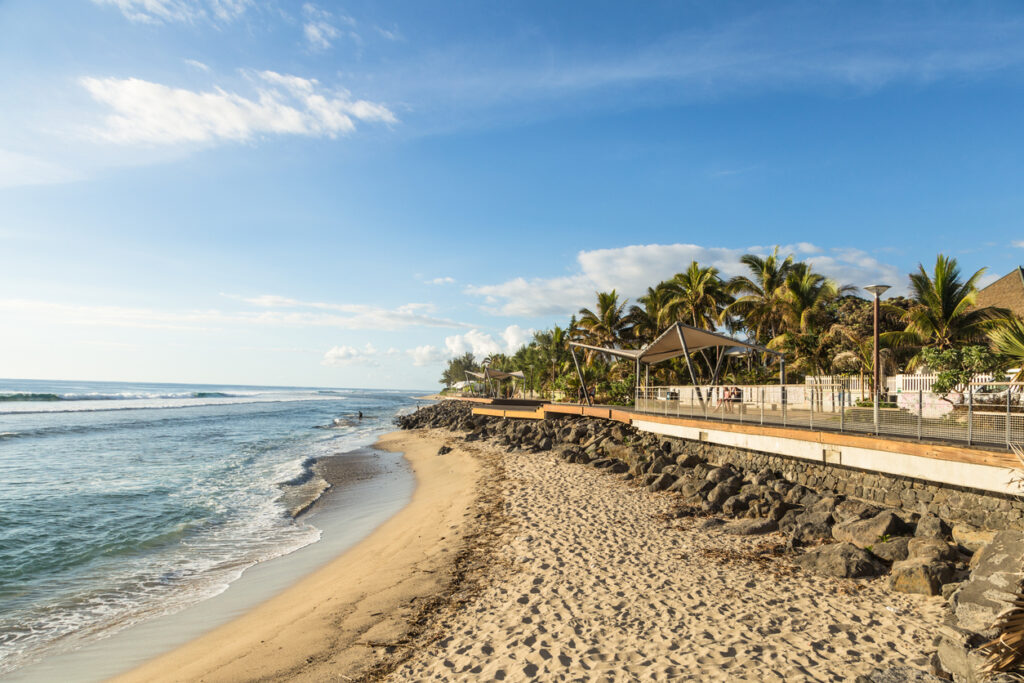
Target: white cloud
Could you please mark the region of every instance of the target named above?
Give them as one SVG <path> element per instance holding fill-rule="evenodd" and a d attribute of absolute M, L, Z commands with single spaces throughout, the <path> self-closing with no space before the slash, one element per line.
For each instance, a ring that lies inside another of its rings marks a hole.
<path fill-rule="evenodd" d="M 447 284 L 453 284 L 457 281 L 454 278 L 447 276 L 445 277 L 439 277 L 428 280 L 428 284 L 440 285 Z"/>
<path fill-rule="evenodd" d="M 255 73 L 256 93 L 252 98 L 218 88 L 204 92 L 172 87 L 136 78 L 81 78 L 80 83 L 94 98 L 111 109 L 102 128 L 93 131 L 94 138 L 120 143 L 174 144 L 187 142 L 246 141 L 260 135 L 285 134 L 335 138 L 355 130 L 355 121 L 397 123 L 395 115 L 384 105 L 363 100 L 354 100 L 347 91 L 323 89 L 317 80 L 268 71 Z"/>
<path fill-rule="evenodd" d="M 206 20 L 231 21 L 245 12 L 252 3 L 250 0 L 92 0 L 95 4 L 117 7 L 128 20 L 144 23 L 167 23 L 176 22 L 193 23 Z"/>
<path fill-rule="evenodd" d="M 442 362 L 450 356 L 446 351 L 431 345 L 422 345 L 407 351 L 407 354 L 412 357 L 414 366 L 424 366 L 433 365 Z"/>
<path fill-rule="evenodd" d="M 376 359 L 378 352 L 369 342 L 361 349 L 351 346 L 337 346 L 333 347 L 326 352 L 321 362 L 322 365 L 331 366 L 343 366 L 354 365 L 375 366 L 380 365 Z"/>
<path fill-rule="evenodd" d="M 465 324 L 431 315 L 437 308 L 431 303 L 409 303 L 390 309 L 362 304 L 346 304 L 302 301 L 287 297 L 268 294 L 255 297 L 240 297 L 235 295 L 225 294 L 229 298 L 238 300 L 262 308 L 295 309 L 312 309 L 318 311 L 330 311 L 346 315 L 342 316 L 303 313 L 289 314 L 296 316 L 307 316 L 313 319 L 344 320 L 345 326 L 351 329 L 369 329 L 392 330 L 413 326 L 440 327 L 466 327 Z"/>
<path fill-rule="evenodd" d="M 474 356 L 481 358 L 499 353 L 512 354 L 532 338 L 533 330 L 524 330 L 517 325 L 510 325 L 501 334 L 501 341 L 496 340 L 492 335 L 481 331 L 477 329 L 473 329 L 463 334 L 452 335 L 445 338 L 445 346 L 449 357 L 461 355 L 467 352 L 472 352 Z"/>
<path fill-rule="evenodd" d="M 391 30 L 385 29 L 379 26 L 374 26 L 375 29 L 379 35 L 388 40 L 393 41 L 398 41 L 402 40 L 402 36 L 400 32 L 396 29 Z"/>
<path fill-rule="evenodd" d="M 650 244 L 578 252 L 578 270 L 575 274 L 551 278 L 517 278 L 495 285 L 469 285 L 465 292 L 483 298 L 486 309 L 493 313 L 512 316 L 533 316 L 570 314 L 593 304 L 595 292 L 616 289 L 620 295 L 634 299 L 649 287 L 684 270 L 694 259 L 703 265 L 717 267 L 725 278 L 747 272 L 738 259 L 745 253 L 768 254 L 769 247 L 757 246 L 742 248 L 708 247 L 692 244 Z M 780 248 L 781 254 L 793 253 L 813 264 L 818 270 L 844 284 L 859 286 L 880 282 L 894 285 L 894 293 L 905 291 L 906 275 L 896 267 L 881 262 L 861 250 L 842 248 L 825 250 L 811 243 L 804 242 Z"/>
<path fill-rule="evenodd" d="M 1024 248 L 1024 240 L 1018 240 L 1012 242 L 1012 246 L 1019 248 Z"/>
<path fill-rule="evenodd" d="M 464 325 L 427 314 L 432 307 L 428 304 L 409 304 L 392 309 L 363 305 L 329 304 L 305 304 L 278 297 L 263 297 L 255 301 L 274 302 L 267 310 L 252 311 L 190 310 L 173 310 L 105 305 L 85 305 L 26 299 L 0 299 L 0 311 L 36 322 L 87 326 L 191 330 L 198 331 L 244 326 L 287 328 L 292 327 L 322 327 L 353 330 L 373 330 L 390 331 L 414 327 L 456 328 Z M 299 306 L 312 306 L 314 310 L 288 310 Z"/>
<path fill-rule="evenodd" d="M 523 329 L 518 325 L 514 324 L 507 327 L 502 336 L 508 353 L 513 353 L 532 340 L 535 330 L 531 329 Z"/>
<path fill-rule="evenodd" d="M 503 347 L 489 334 L 480 331 L 475 328 L 463 334 L 453 335 L 445 338 L 445 346 L 450 356 L 457 356 L 471 351 L 475 357 L 483 357 L 504 352 Z"/>
<path fill-rule="evenodd" d="M 344 24 L 350 27 L 355 27 L 356 22 L 352 17 L 342 14 L 336 15 L 322 9 L 311 3 L 305 3 L 302 8 L 302 12 L 304 20 L 303 31 L 306 42 L 310 49 L 316 51 L 323 51 L 331 47 L 333 41 L 343 34 L 338 27 L 335 22 Z M 361 37 L 350 29 L 347 34 L 358 43 L 361 42 Z"/>
<path fill-rule="evenodd" d="M 200 61 L 193 59 L 185 59 L 184 62 L 188 65 L 192 67 L 202 71 L 209 72 L 211 67 Z"/>

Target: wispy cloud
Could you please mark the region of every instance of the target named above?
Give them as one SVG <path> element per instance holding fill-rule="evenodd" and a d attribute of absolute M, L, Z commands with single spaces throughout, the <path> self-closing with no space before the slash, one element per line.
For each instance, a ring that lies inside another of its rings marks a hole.
<path fill-rule="evenodd" d="M 200 61 L 193 59 L 185 59 L 184 62 L 188 65 L 196 69 L 206 72 L 210 72 L 210 67 L 204 63 Z"/>
<path fill-rule="evenodd" d="M 1017 240 L 1012 242 L 1012 246 L 1019 248 L 1024 248 L 1024 240 Z"/>
<path fill-rule="evenodd" d="M 111 109 L 104 126 L 91 132 L 95 139 L 121 143 L 175 144 L 188 142 L 247 141 L 259 135 L 292 135 L 336 137 L 356 130 L 354 121 L 396 123 L 397 119 L 385 105 L 352 98 L 346 90 L 327 90 L 316 80 L 269 71 L 254 73 L 256 88 L 255 96 L 248 97 L 218 88 L 203 92 L 173 87 L 136 78 L 83 78 L 80 82 L 93 98 Z"/>
<path fill-rule="evenodd" d="M 192 23 L 211 20 L 225 22 L 235 19 L 245 12 L 252 4 L 252 0 L 92 0 L 96 5 L 116 7 L 129 20 L 142 23 Z"/>
<path fill-rule="evenodd" d="M 709 247 L 692 244 L 649 244 L 579 252 L 577 259 L 578 271 L 572 275 L 547 278 L 518 278 L 494 285 L 471 285 L 465 288 L 466 293 L 483 298 L 485 311 L 502 315 L 538 316 L 571 314 L 593 303 L 595 292 L 616 289 L 620 295 L 634 299 L 659 281 L 671 277 L 695 260 L 706 266 L 715 266 L 725 278 L 744 273 L 746 268 L 738 261 L 744 253 L 766 254 L 770 249 L 762 245 L 743 248 Z M 906 276 L 896 267 L 879 261 L 864 251 L 848 248 L 824 249 L 810 243 L 803 242 L 781 247 L 781 253 L 792 253 L 814 265 L 817 270 L 841 283 L 859 286 L 876 282 L 892 283 L 895 293 L 905 289 Z"/>
<path fill-rule="evenodd" d="M 236 295 L 223 295 L 261 308 L 272 309 L 308 309 L 343 314 L 346 326 L 352 329 L 371 329 L 392 330 L 412 326 L 435 327 L 467 327 L 467 325 L 449 319 L 436 317 L 432 315 L 437 309 L 432 303 L 410 303 L 391 309 L 360 304 L 317 302 L 303 301 L 277 295 L 263 295 L 255 297 L 240 297 Z"/>
<path fill-rule="evenodd" d="M 362 45 L 362 36 L 356 31 L 357 21 L 349 15 L 325 10 L 311 3 L 305 3 L 302 8 L 303 24 L 303 32 L 307 47 L 313 52 L 324 51 L 330 48 L 335 40 L 344 34 L 357 44 Z"/>
<path fill-rule="evenodd" d="M 108 305 L 88 305 L 28 299 L 0 299 L 0 310 L 18 318 L 49 323 L 88 326 L 204 331 L 243 326 L 282 328 L 307 327 L 391 331 L 416 327 L 441 328 L 457 328 L 469 326 L 428 314 L 434 309 L 429 304 L 411 303 L 391 309 L 357 304 L 304 303 L 279 297 L 263 297 L 249 300 L 233 297 L 250 303 L 261 310 L 226 311 L 217 309 L 176 310 Z"/>
<path fill-rule="evenodd" d="M 429 284 L 440 285 L 449 284 L 453 284 L 457 281 L 452 277 L 447 276 L 443 277 L 438 277 L 431 279 L 426 282 Z"/>

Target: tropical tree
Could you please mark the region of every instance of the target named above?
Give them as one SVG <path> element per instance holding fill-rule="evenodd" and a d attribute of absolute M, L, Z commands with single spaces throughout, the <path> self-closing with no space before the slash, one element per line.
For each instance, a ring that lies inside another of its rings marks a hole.
<path fill-rule="evenodd" d="M 1014 318 L 994 328 L 989 334 L 994 350 L 1004 358 L 1004 365 L 1007 369 L 1015 367 L 1019 370 L 1012 379 L 1012 381 L 1024 381 L 1024 321 Z"/>
<path fill-rule="evenodd" d="M 673 311 L 670 303 L 673 297 L 673 293 L 664 281 L 653 288 L 649 286 L 646 293 L 638 299 L 639 306 L 635 305 L 630 308 L 629 316 L 632 340 L 639 346 L 650 342 L 673 321 Z"/>
<path fill-rule="evenodd" d="M 447 386 L 451 386 L 467 379 L 466 371 L 471 371 L 475 372 L 479 371 L 479 366 L 476 362 L 474 356 L 470 351 L 464 354 L 450 359 L 447 366 L 443 372 L 440 382 Z"/>
<path fill-rule="evenodd" d="M 620 301 L 617 293 L 614 289 L 609 292 L 597 292 L 597 304 L 594 311 L 587 308 L 580 309 L 579 313 L 580 317 L 577 323 L 578 334 L 582 342 L 592 345 L 609 347 L 617 346 L 624 340 L 628 338 L 630 327 L 630 318 L 624 313 L 629 300 Z M 589 361 L 593 359 L 594 352 L 589 352 L 587 356 Z"/>
<path fill-rule="evenodd" d="M 920 263 L 917 272 L 910 274 L 911 297 L 916 303 L 901 317 L 906 326 L 904 330 L 883 335 L 893 348 L 909 348 L 915 351 L 907 367 L 917 367 L 924 359 L 920 352 L 924 348 L 952 349 L 986 342 L 987 335 L 1010 318 L 1009 310 L 993 307 L 976 307 L 977 283 L 986 269 L 980 269 L 963 281 L 957 259 L 938 254 L 932 274 L 927 272 Z"/>
<path fill-rule="evenodd" d="M 740 317 L 753 337 L 761 343 L 765 343 L 778 335 L 780 324 L 780 313 L 778 309 L 778 295 L 794 265 L 794 258 L 791 254 L 782 259 L 778 256 L 779 247 L 775 246 L 767 257 L 762 257 L 752 254 L 743 255 L 740 259 L 741 263 L 746 266 L 750 274 L 733 277 L 727 284 L 727 290 L 736 298 L 726 309 L 727 314 Z"/>
<path fill-rule="evenodd" d="M 769 342 L 769 346 L 792 355 L 791 367 L 794 371 L 805 373 L 825 373 L 831 364 L 828 331 L 834 321 L 828 305 L 853 288 L 838 284 L 813 270 L 810 265 L 802 262 L 792 265 L 784 285 L 776 289 L 776 309 L 781 332 Z"/>
<path fill-rule="evenodd" d="M 872 334 L 865 334 L 854 326 L 836 323 L 832 326 L 826 335 L 826 342 L 838 341 L 845 350 L 839 351 L 832 357 L 831 369 L 836 372 L 858 372 L 861 398 L 865 399 L 865 375 L 873 381 L 874 353 L 874 342 Z M 891 348 L 879 348 L 880 367 L 884 376 L 896 371 L 896 356 Z"/>
<path fill-rule="evenodd" d="M 702 267 L 697 261 L 692 261 L 686 271 L 677 274 L 665 284 L 671 295 L 668 305 L 675 319 L 698 328 L 713 330 L 721 323 L 723 312 L 731 300 L 717 268 L 711 267 Z"/>

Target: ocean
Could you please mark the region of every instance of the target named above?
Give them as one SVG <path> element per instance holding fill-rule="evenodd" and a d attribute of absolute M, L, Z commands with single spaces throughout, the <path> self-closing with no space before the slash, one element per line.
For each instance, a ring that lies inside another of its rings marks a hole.
<path fill-rule="evenodd" d="M 313 516 L 298 514 L 316 500 L 326 486 L 315 465 L 318 459 L 358 452 L 365 461 L 368 446 L 381 434 L 393 430 L 393 417 L 415 408 L 417 392 L 276 387 L 0 380 L 0 676 L 105 638 L 132 625 L 181 610 L 223 592 L 246 568 L 318 542 L 322 532 Z"/>

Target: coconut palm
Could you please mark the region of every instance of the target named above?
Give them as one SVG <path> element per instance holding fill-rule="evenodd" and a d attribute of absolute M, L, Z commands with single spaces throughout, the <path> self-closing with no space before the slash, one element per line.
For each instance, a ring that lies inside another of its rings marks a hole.
<path fill-rule="evenodd" d="M 677 274 L 665 284 L 671 295 L 668 305 L 674 315 L 675 319 L 698 328 L 713 330 L 721 323 L 723 311 L 731 300 L 717 269 L 713 267 L 702 267 L 697 261 L 692 261 L 686 271 Z"/>
<path fill-rule="evenodd" d="M 859 373 L 859 380 L 861 399 L 865 399 L 865 375 L 873 382 L 874 348 L 873 336 L 859 334 L 855 328 L 849 325 L 834 324 L 825 336 L 827 343 L 837 339 L 846 342 L 847 349 L 836 354 L 832 360 L 831 370 L 841 372 L 855 371 Z M 879 353 L 880 366 L 883 376 L 896 371 L 896 358 L 892 349 L 880 348 Z"/>
<path fill-rule="evenodd" d="M 1014 318 L 994 328 L 989 334 L 993 346 L 996 351 L 1007 359 L 1007 367 L 1017 367 L 1018 371 L 1011 381 L 1024 381 L 1024 321 Z"/>
<path fill-rule="evenodd" d="M 629 318 L 631 325 L 632 341 L 639 346 L 651 342 L 664 329 L 672 322 L 672 310 L 669 304 L 673 296 L 666 282 L 662 282 L 655 287 L 648 287 L 647 292 L 637 300 L 640 305 L 635 305 L 630 308 Z"/>
<path fill-rule="evenodd" d="M 609 292 L 597 292 L 597 301 L 596 312 L 587 308 L 579 309 L 580 318 L 577 323 L 578 337 L 585 343 L 597 346 L 613 347 L 619 345 L 628 335 L 630 328 L 630 321 L 625 312 L 628 300 L 620 301 L 617 293 L 614 289 Z M 593 358 L 594 352 L 590 351 L 587 356 L 588 362 Z"/>
<path fill-rule="evenodd" d="M 743 255 L 739 260 L 750 272 L 749 276 L 743 275 L 732 278 L 727 285 L 728 291 L 737 298 L 727 307 L 727 314 L 741 318 L 753 337 L 763 343 L 775 337 L 779 330 L 779 316 L 777 308 L 778 291 L 785 283 L 788 276 L 794 265 L 794 258 L 791 254 L 780 260 L 777 245 L 767 257 L 762 257 L 752 254 Z"/>
<path fill-rule="evenodd" d="M 792 265 L 784 285 L 776 290 L 776 304 L 781 332 L 769 342 L 769 346 L 792 354 L 793 358 L 791 367 L 798 372 L 811 373 L 825 373 L 830 363 L 829 354 L 830 346 L 827 332 L 832 323 L 832 317 L 827 306 L 853 287 L 841 285 L 816 272 L 807 263 L 797 263 Z"/>
<path fill-rule="evenodd" d="M 976 307 L 977 283 L 986 270 L 982 268 L 963 281 L 957 259 L 938 254 L 933 272 L 929 274 L 920 263 L 917 272 L 910 274 L 911 295 L 916 304 L 900 318 L 906 325 L 905 330 L 883 334 L 890 346 L 897 348 L 909 348 L 916 351 L 907 366 L 912 368 L 921 362 L 920 349 L 928 347 L 951 349 L 985 342 L 989 333 L 1011 318 L 1008 310 L 994 307 Z"/>

